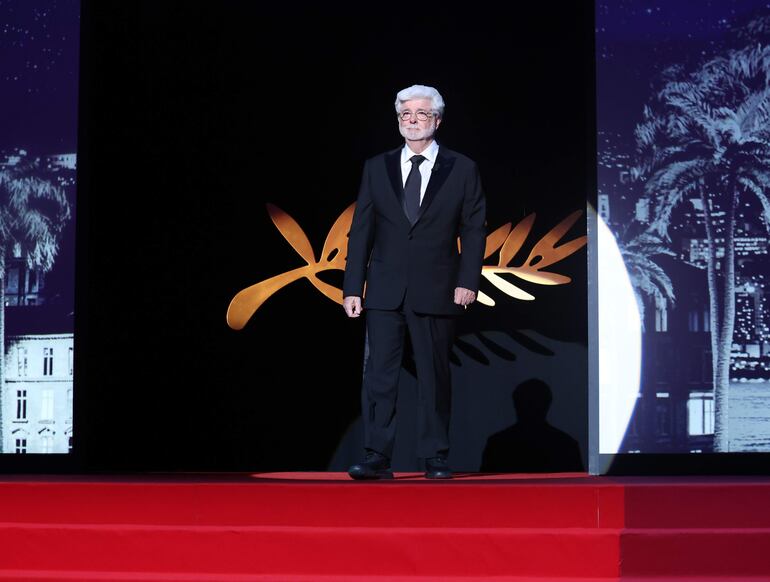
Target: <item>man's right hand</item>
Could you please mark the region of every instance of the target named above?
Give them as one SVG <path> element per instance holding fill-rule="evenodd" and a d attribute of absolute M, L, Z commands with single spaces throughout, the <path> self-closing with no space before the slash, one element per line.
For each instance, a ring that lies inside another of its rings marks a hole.
<path fill-rule="evenodd" d="M 361 302 L 361 298 L 357 296 L 348 296 L 343 298 L 343 306 L 347 316 L 352 318 L 359 317 L 363 310 Z"/>

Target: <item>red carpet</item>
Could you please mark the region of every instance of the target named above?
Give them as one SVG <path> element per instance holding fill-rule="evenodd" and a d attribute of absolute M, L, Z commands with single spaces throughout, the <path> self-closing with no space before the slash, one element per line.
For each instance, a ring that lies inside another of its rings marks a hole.
<path fill-rule="evenodd" d="M 770 478 L 614 478 L 579 475 L 463 475 L 449 482 L 426 481 L 416 474 L 400 474 L 394 482 L 352 483 L 346 475 L 318 473 L 273 473 L 252 475 L 175 475 L 103 477 L 5 477 L 0 480 L 0 580 L 76 580 L 86 582 L 113 580 L 225 581 L 423 581 L 454 580 L 539 581 L 680 580 L 685 581 L 770 580 Z"/>

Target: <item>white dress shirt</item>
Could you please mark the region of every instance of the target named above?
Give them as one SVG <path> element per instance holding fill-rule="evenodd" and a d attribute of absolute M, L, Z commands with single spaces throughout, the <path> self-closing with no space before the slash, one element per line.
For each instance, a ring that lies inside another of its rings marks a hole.
<path fill-rule="evenodd" d="M 421 176 L 420 203 L 421 204 L 433 169 L 435 164 L 439 147 L 435 139 L 424 151 L 419 154 L 427 158 L 420 164 L 419 169 Z M 405 185 L 408 175 L 412 168 L 412 164 L 410 158 L 416 154 L 405 144 L 401 153 L 401 162 L 402 186 Z"/>

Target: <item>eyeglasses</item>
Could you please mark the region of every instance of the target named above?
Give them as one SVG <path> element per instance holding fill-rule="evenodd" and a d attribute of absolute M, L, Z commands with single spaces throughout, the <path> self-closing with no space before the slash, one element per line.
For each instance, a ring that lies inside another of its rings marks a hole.
<path fill-rule="evenodd" d="M 411 120 L 414 115 L 418 121 L 425 121 L 432 118 L 435 114 L 432 112 L 420 110 L 416 112 L 405 110 L 398 114 L 398 117 L 403 121 L 407 121 Z"/>

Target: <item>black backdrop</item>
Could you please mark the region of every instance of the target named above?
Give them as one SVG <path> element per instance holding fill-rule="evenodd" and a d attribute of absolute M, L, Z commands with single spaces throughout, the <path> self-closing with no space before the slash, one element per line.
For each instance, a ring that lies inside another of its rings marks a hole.
<path fill-rule="evenodd" d="M 305 279 L 290 285 L 271 298 L 240 333 L 225 326 L 226 305 L 238 290 L 303 264 L 269 220 L 264 203 L 272 201 L 299 221 L 318 253 L 334 218 L 355 198 L 364 159 L 400 143 L 393 107 L 396 91 L 415 82 L 437 86 L 448 104 L 438 141 L 478 161 L 487 195 L 489 229 L 537 211 L 533 241 L 574 210 L 584 209 L 594 170 L 592 3 L 536 4 L 503 10 L 472 3 L 457 11 L 436 5 L 400 10 L 395 4 L 305 7 L 291 2 L 266 8 L 253 2 L 223 2 L 201 7 L 151 2 L 106 2 L 84 1 L 82 25 L 76 355 L 76 447 L 85 468 L 92 470 L 266 470 L 327 468 L 341 438 L 358 416 L 363 336 L 363 322 L 346 320 L 340 307 L 317 293 Z M 586 349 L 586 254 L 584 248 L 554 269 L 575 278 L 571 286 L 527 287 L 538 299 L 527 304 L 490 292 L 499 302 L 494 310 L 475 306 L 460 333 L 497 330 L 543 354 L 548 350 L 517 330 L 533 330 L 545 337 Z M 587 363 L 551 364 L 579 396 L 571 408 L 585 460 Z M 585 233 L 583 218 L 568 233 L 570 239 Z M 325 280 L 341 283 L 341 273 L 330 273 Z"/>

